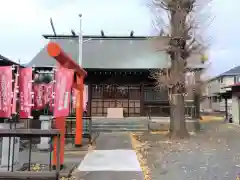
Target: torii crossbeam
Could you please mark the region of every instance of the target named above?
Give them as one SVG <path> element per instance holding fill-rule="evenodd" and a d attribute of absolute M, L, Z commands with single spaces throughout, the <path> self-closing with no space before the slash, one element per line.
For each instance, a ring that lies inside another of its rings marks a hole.
<path fill-rule="evenodd" d="M 87 72 L 79 65 L 68 55 L 64 52 L 58 44 L 54 42 L 50 42 L 47 47 L 47 49 L 49 56 L 53 57 L 58 63 L 60 67 L 62 67 L 74 70 L 76 74 L 77 80 L 76 78 L 76 82 L 73 82 L 73 88 L 74 88 L 78 89 L 78 93 L 76 99 L 76 122 L 75 141 L 75 146 L 81 146 L 82 144 L 83 124 L 82 116 L 83 112 L 83 99 L 84 83 L 83 81 L 85 76 L 87 75 Z M 58 118 L 59 122 L 63 122 L 64 125 L 65 123 L 65 118 Z M 63 158 L 64 154 L 61 153 L 62 155 L 60 162 L 63 163 Z M 64 153 L 64 147 L 60 148 L 62 149 L 63 148 L 62 152 Z M 64 128 L 64 135 L 65 133 L 65 126 Z M 63 140 L 64 142 L 64 138 L 63 136 Z"/>

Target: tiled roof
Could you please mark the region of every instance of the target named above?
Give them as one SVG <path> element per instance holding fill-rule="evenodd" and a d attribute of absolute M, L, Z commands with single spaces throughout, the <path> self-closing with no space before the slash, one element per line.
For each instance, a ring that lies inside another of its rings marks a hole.
<path fill-rule="evenodd" d="M 240 75 L 240 66 L 238 66 L 236 67 L 231 69 L 219 75 L 221 76 L 234 75 Z"/>
<path fill-rule="evenodd" d="M 208 80 L 208 81 L 212 81 L 222 77 L 225 76 L 233 76 L 240 75 L 240 66 L 238 66 L 236 67 L 231 69 L 223 73 Z"/>
<path fill-rule="evenodd" d="M 95 38 L 91 39 L 84 38 L 83 49 L 83 54 L 82 67 L 88 69 L 92 68 L 111 69 L 142 69 L 163 68 L 168 66 L 169 59 L 167 55 L 164 51 L 155 51 L 153 41 L 146 38 L 133 38 L 135 39 L 127 38 Z M 54 41 L 58 43 L 66 53 L 68 53 L 77 63 L 78 61 L 79 45 L 77 37 L 69 37 L 67 38 L 52 39 L 51 41 Z M 55 66 L 56 64 L 55 60 L 49 57 L 45 46 L 33 59 L 28 65 L 29 66 L 43 67 L 48 66 Z M 187 65 L 191 68 L 201 68 L 202 66 L 199 54 L 193 54 L 194 63 L 191 59 Z"/>
<path fill-rule="evenodd" d="M 0 65 L 17 65 L 19 64 L 5 57 L 0 54 Z"/>

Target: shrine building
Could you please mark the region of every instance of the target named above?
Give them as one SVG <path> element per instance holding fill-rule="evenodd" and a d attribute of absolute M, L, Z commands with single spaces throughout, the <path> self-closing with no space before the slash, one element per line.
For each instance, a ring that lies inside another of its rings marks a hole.
<path fill-rule="evenodd" d="M 88 74 L 84 81 L 84 82 L 87 87 L 88 101 L 87 112 L 89 116 L 103 117 L 107 115 L 107 108 L 119 107 L 124 108 L 124 117 L 131 117 L 146 116 L 150 111 L 152 116 L 169 116 L 169 104 L 167 91 L 162 90 L 157 92 L 154 86 L 154 81 L 150 76 L 150 71 L 153 69 L 168 67 L 170 61 L 168 55 L 163 51 L 166 46 L 164 37 L 155 41 L 150 38 L 152 37 L 134 36 L 107 36 L 101 35 L 99 36 L 83 36 L 82 57 L 81 66 L 86 70 Z M 66 35 L 44 35 L 42 36 L 50 41 L 57 42 L 65 52 L 71 56 L 78 64 L 79 46 L 78 36 Z M 54 66 L 56 68 L 56 61 L 49 56 L 47 50 L 47 44 L 32 60 L 27 66 L 34 67 L 40 71 L 45 71 L 50 72 Z M 188 68 L 196 72 L 200 72 L 204 66 L 201 61 L 201 55 L 194 52 L 188 60 Z M 192 95 L 189 95 L 188 100 L 192 99 Z"/>

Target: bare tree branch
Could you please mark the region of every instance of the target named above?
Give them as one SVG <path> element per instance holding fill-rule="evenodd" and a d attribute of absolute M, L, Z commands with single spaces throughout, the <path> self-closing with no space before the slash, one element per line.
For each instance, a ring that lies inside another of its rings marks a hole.
<path fill-rule="evenodd" d="M 197 32 L 201 26 L 201 22 L 196 21 L 199 11 L 205 7 L 203 6 L 207 6 L 210 0 L 205 0 L 200 3 L 199 0 L 154 0 L 153 3 L 155 8 L 158 9 L 153 13 L 159 13 L 155 20 L 162 26 L 160 32 L 160 36 L 166 35 L 169 39 L 169 44 L 166 49 L 159 48 L 160 51 L 164 50 L 170 55 L 171 63 L 169 70 L 155 70 L 151 75 L 152 78 L 158 81 L 156 84 L 157 87 L 164 86 L 170 88 L 177 86 L 185 86 L 186 85 L 182 77 L 185 76 L 187 65 L 187 59 L 194 53 L 204 54 L 207 48 L 202 39 L 202 34 L 198 36 Z M 177 52 L 181 53 L 180 59 L 174 60 Z M 160 16 L 164 13 L 168 15 L 169 20 L 166 20 L 166 16 Z M 175 68 L 173 68 L 173 60 L 175 61 Z M 168 32 L 165 31 L 168 30 Z"/>

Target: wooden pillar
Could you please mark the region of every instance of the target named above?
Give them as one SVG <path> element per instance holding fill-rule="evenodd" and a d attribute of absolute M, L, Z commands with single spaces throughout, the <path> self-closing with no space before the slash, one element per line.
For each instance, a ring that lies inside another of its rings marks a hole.
<path fill-rule="evenodd" d="M 147 116 L 147 114 L 144 114 L 144 84 L 141 84 L 140 91 L 140 115 L 143 116 Z"/>
<path fill-rule="evenodd" d="M 200 94 L 199 96 L 198 92 L 194 92 L 194 99 L 195 113 L 193 113 L 193 117 L 199 119 L 200 117 L 200 96 L 199 98 Z"/>
<path fill-rule="evenodd" d="M 128 118 L 130 115 L 130 85 L 128 85 Z"/>
<path fill-rule="evenodd" d="M 193 93 L 194 99 L 193 97 L 195 109 L 195 113 L 193 113 L 193 117 L 199 119 L 200 117 L 200 99 L 201 91 L 200 87 L 197 87 L 191 90 L 195 91 Z M 194 74 L 195 82 L 197 84 L 201 84 L 201 79 L 200 74 L 201 76 L 201 70 L 198 71 L 197 70 Z"/>
<path fill-rule="evenodd" d="M 61 133 L 60 140 L 60 152 L 57 152 L 58 148 L 57 150 L 58 144 L 58 138 L 56 137 L 54 137 L 53 142 L 54 140 L 53 146 L 54 144 L 53 151 L 53 157 L 52 161 L 53 169 L 54 169 L 58 168 L 56 167 L 57 163 L 57 153 L 60 153 L 60 169 L 64 168 L 63 167 L 64 161 L 64 153 L 65 137 L 65 117 L 59 117 L 55 119 L 55 128 L 60 130 L 60 135 Z"/>
<path fill-rule="evenodd" d="M 101 106 L 102 111 L 101 109 L 102 113 L 101 115 L 104 117 L 105 116 L 104 109 L 104 93 L 106 86 L 105 84 L 102 84 L 101 88 L 100 86 L 101 90 L 101 104 L 102 108 Z M 107 115 L 107 114 L 106 113 L 106 115 Z"/>
<path fill-rule="evenodd" d="M 82 146 L 82 142 L 83 128 L 83 117 L 82 119 L 83 111 L 83 95 L 84 87 L 83 80 L 83 76 L 77 76 L 77 85 L 79 88 L 79 92 L 77 93 L 76 106 L 76 122 L 75 139 L 75 146 L 77 147 Z"/>
<path fill-rule="evenodd" d="M 228 97 L 224 96 L 225 102 L 225 115 L 227 121 L 228 119 L 228 103 L 227 98 Z"/>

